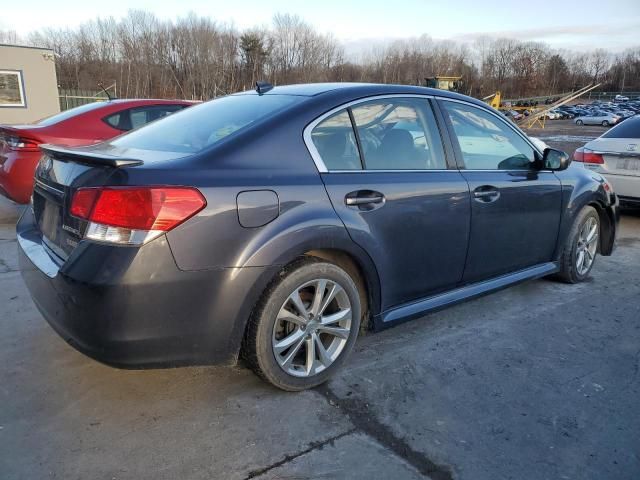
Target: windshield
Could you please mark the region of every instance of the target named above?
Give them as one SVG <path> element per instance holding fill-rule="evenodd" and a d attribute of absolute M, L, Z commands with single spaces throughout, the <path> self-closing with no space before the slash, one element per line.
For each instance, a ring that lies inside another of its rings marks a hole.
<path fill-rule="evenodd" d="M 189 108 L 113 140 L 112 145 L 119 147 L 159 151 L 166 151 L 188 153 L 197 153 L 213 145 L 217 142 L 248 126 L 293 104 L 299 102 L 305 97 L 285 95 L 231 95 Z"/>
<path fill-rule="evenodd" d="M 46 126 L 50 126 L 60 122 L 68 119 L 74 116 L 104 107 L 106 104 L 103 102 L 94 102 L 88 104 L 82 105 L 62 112 L 49 117 L 47 117 L 36 122 L 37 125 Z"/>

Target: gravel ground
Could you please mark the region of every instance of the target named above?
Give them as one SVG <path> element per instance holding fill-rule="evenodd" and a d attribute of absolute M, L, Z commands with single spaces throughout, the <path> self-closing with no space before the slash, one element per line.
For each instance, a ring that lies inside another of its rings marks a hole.
<path fill-rule="evenodd" d="M 244 368 L 207 367 L 125 372 L 98 364 L 72 349 L 50 329 L 33 305 L 17 270 L 16 243 L 12 225 L 0 229 L 0 479 L 335 479 L 518 479 L 634 480 L 640 478 L 640 216 L 625 216 L 615 256 L 597 259 L 591 281 L 578 285 L 565 285 L 545 279 L 529 282 L 360 339 L 346 369 L 326 386 L 294 395 L 272 389 Z"/>
<path fill-rule="evenodd" d="M 546 120 L 544 129 L 539 127 L 526 129 L 522 129 L 530 136 L 539 138 L 547 143 L 551 147 L 565 151 L 572 156 L 575 149 L 596 138 L 603 134 L 610 127 L 594 126 L 578 126 L 573 123 L 573 120 Z"/>

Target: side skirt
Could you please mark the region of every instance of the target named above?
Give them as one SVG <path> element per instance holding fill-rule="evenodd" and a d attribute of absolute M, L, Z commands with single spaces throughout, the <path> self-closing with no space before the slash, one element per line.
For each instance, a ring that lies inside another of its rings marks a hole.
<path fill-rule="evenodd" d="M 549 262 L 491 279 L 463 286 L 450 291 L 416 301 L 390 309 L 374 317 L 374 330 L 387 328 L 401 322 L 422 316 L 426 313 L 444 308 L 460 302 L 481 296 L 524 281 L 539 278 L 559 271 L 558 263 Z"/>

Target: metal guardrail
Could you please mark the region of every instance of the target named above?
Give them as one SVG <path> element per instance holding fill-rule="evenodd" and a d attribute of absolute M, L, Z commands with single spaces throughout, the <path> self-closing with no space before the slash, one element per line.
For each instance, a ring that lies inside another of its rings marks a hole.
<path fill-rule="evenodd" d="M 618 91 L 616 92 L 604 92 L 594 91 L 588 93 L 590 94 L 584 98 L 591 100 L 610 101 L 614 100 L 616 95 L 621 95 L 633 99 L 640 98 L 640 91 L 634 92 L 629 91 L 623 92 Z"/>

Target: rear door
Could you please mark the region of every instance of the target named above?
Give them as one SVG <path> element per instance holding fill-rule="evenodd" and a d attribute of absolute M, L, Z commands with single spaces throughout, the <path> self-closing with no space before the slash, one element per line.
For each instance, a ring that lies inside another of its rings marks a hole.
<path fill-rule="evenodd" d="M 467 183 L 455 166 L 447 163 L 440 133 L 428 98 L 391 96 L 362 101 L 324 116 L 309 126 L 305 132 L 307 143 L 319 169 L 334 208 L 346 226 L 353 240 L 365 250 L 376 264 L 382 287 L 382 310 L 408 302 L 456 286 L 462 278 L 468 241 L 470 213 Z"/>
<path fill-rule="evenodd" d="M 534 148 L 516 129 L 498 115 L 487 110 L 464 102 L 440 99 L 439 104 L 443 111 L 457 154 L 462 174 L 468 183 L 471 195 L 471 227 L 469 251 L 463 281 L 468 284 L 551 261 L 555 250 L 559 229 L 561 206 L 561 183 L 553 172 L 537 170 L 535 162 L 536 156 Z"/>

